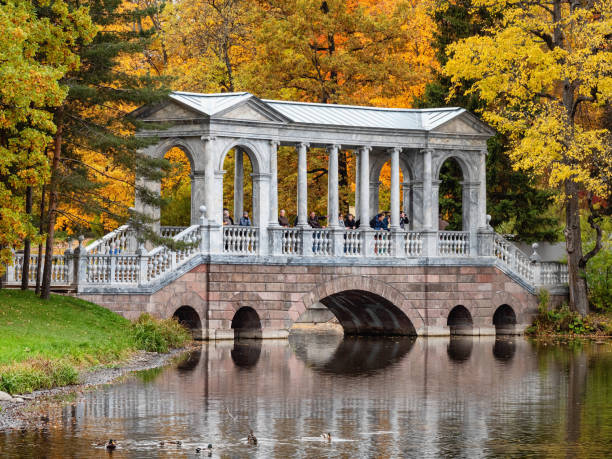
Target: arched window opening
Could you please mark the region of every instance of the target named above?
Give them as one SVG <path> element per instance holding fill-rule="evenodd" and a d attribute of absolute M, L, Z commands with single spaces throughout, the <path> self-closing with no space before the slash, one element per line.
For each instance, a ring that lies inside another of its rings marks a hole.
<path fill-rule="evenodd" d="M 449 158 L 441 166 L 438 179 L 439 181 L 438 198 L 439 210 L 439 217 L 438 226 L 439 230 L 456 231 L 461 231 L 463 228 L 463 206 L 462 187 L 461 183 L 464 178 L 460 164 L 453 158 Z"/>
<path fill-rule="evenodd" d="M 201 331 L 202 329 L 201 320 L 199 315 L 195 309 L 189 306 L 182 306 L 176 310 L 173 316 L 179 323 L 190 330 L 194 339 L 201 339 L 202 335 Z"/>
<path fill-rule="evenodd" d="M 161 182 L 161 196 L 168 202 L 162 208 L 160 222 L 161 226 L 172 227 L 188 227 L 191 223 L 191 167 L 190 162 L 185 152 L 179 147 L 172 147 L 163 157 L 170 162 L 172 169 L 168 175 Z"/>

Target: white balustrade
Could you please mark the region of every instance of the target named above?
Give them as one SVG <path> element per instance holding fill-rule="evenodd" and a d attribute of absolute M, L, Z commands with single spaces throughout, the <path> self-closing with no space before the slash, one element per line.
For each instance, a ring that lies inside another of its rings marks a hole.
<path fill-rule="evenodd" d="M 332 248 L 332 232 L 328 229 L 313 229 L 312 232 L 312 254 L 315 256 L 329 256 L 333 255 Z"/>
<path fill-rule="evenodd" d="M 118 284 L 136 284 L 138 283 L 140 267 L 140 257 L 137 255 L 119 255 L 111 257 L 111 282 Z"/>
<path fill-rule="evenodd" d="M 513 272 L 528 281 L 533 282 L 535 277 L 533 264 L 528 256 L 525 254 L 513 244 L 497 234 L 494 234 L 493 254 L 499 261 Z"/>
<path fill-rule="evenodd" d="M 361 232 L 358 230 L 345 230 L 344 235 L 344 250 L 343 252 L 345 256 L 361 256 L 362 252 L 361 248 L 362 242 Z"/>
<path fill-rule="evenodd" d="M 110 254 L 111 250 L 115 253 L 124 253 L 133 252 L 135 249 L 135 239 L 133 233 L 130 229 L 129 225 L 124 225 L 109 233 L 100 239 L 92 243 L 85 248 L 85 252 L 89 254 Z"/>
<path fill-rule="evenodd" d="M 405 255 L 408 257 L 417 257 L 422 256 L 423 252 L 423 238 L 422 233 L 413 231 L 409 231 L 404 234 L 404 239 Z"/>
<path fill-rule="evenodd" d="M 165 246 L 158 247 L 150 252 L 149 251 L 147 265 L 146 280 L 150 282 L 175 269 L 182 265 L 199 252 L 198 246 L 201 241 L 199 229 L 199 225 L 193 225 L 172 238 L 176 241 L 181 241 L 190 245 L 186 248 L 174 251 Z"/>
<path fill-rule="evenodd" d="M 555 262 L 541 262 L 540 265 L 540 285 L 555 285 L 566 284 L 568 281 L 568 269 L 566 264 Z"/>
<path fill-rule="evenodd" d="M 387 257 L 392 256 L 392 241 L 391 232 L 384 230 L 380 230 L 373 233 L 371 242 L 373 245 L 373 255 L 377 257 Z"/>
<path fill-rule="evenodd" d="M 240 226 L 229 226 L 223 226 L 223 251 L 230 254 L 251 255 L 257 254 L 258 250 L 258 239 L 259 233 L 258 228 L 254 227 Z"/>
<path fill-rule="evenodd" d="M 300 255 L 302 250 L 302 233 L 299 229 L 293 228 L 282 228 L 281 233 L 281 253 L 285 255 Z"/>
<path fill-rule="evenodd" d="M 462 257 L 469 256 L 469 232 L 447 231 L 438 231 L 438 255 L 443 256 Z"/>
<path fill-rule="evenodd" d="M 187 227 L 177 226 L 161 226 L 160 229 L 160 236 L 168 238 L 171 238 L 177 235 L 181 232 L 185 230 Z"/>
<path fill-rule="evenodd" d="M 14 273 L 13 278 L 17 283 L 21 283 L 23 275 L 24 253 L 19 253 L 15 254 L 14 263 L 12 269 Z M 29 278 L 29 283 L 35 282 L 36 270 L 37 272 L 38 255 L 34 254 L 29 256 L 29 265 L 28 272 Z"/>

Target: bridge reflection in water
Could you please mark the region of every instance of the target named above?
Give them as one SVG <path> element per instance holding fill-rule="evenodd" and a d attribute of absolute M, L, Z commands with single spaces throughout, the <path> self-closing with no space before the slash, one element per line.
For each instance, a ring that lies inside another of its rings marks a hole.
<path fill-rule="evenodd" d="M 457 336 L 446 338 L 350 338 L 322 335 L 292 335 L 289 340 L 242 340 L 207 343 L 175 366 L 156 372 L 137 375 L 120 384 L 84 394 L 78 401 L 51 415 L 50 427 L 41 432 L 5 433 L 0 438 L 0 451 L 9 457 L 78 457 L 105 452 L 94 450 L 91 444 L 109 437 L 118 439 L 123 457 L 189 457 L 196 447 L 214 443 L 214 457 L 498 457 L 539 455 L 545 450 L 548 457 L 603 457 L 612 439 L 612 433 L 606 426 L 612 425 L 612 402 L 608 385 L 612 374 L 612 345 L 584 345 L 582 349 L 534 344 L 516 336 L 498 339 Z M 252 449 L 243 441 L 250 427 L 256 432 L 260 445 Z M 184 443 L 180 450 L 174 446 L 159 450 L 159 441 L 178 440 Z M 319 440 L 320 433 L 330 431 L 335 441 L 330 444 Z"/>

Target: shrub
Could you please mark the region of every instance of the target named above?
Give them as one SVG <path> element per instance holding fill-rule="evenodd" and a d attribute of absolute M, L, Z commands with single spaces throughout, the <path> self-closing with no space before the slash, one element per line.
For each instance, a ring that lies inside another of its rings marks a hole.
<path fill-rule="evenodd" d="M 148 314 L 142 314 L 132 325 L 134 344 L 137 349 L 145 350 L 151 352 L 157 352 L 161 353 L 166 352 L 170 349 L 180 347 L 186 344 L 191 338 L 189 331 L 174 319 L 156 319 Z"/>
<path fill-rule="evenodd" d="M 13 394 L 18 393 L 26 393 L 41 389 L 49 389 L 58 386 L 63 386 L 77 384 L 79 379 L 77 370 L 70 364 L 64 361 L 57 361 L 39 358 L 22 362 L 6 367 L 0 368 L 0 390 Z"/>

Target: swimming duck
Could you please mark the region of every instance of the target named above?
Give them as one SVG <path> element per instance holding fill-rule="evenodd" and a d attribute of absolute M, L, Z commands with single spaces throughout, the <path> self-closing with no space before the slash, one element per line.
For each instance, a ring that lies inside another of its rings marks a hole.
<path fill-rule="evenodd" d="M 178 447 L 182 446 L 182 442 L 179 440 L 178 439 L 175 443 L 177 447 Z"/>
<path fill-rule="evenodd" d="M 257 439 L 254 435 L 253 431 L 251 429 L 247 437 L 247 441 L 249 445 L 257 445 Z"/>
<path fill-rule="evenodd" d="M 116 441 L 112 440 L 114 439 L 109 439 L 108 443 L 106 445 L 106 449 L 111 451 L 116 449 L 117 445 Z"/>
<path fill-rule="evenodd" d="M 197 447 L 195 451 L 198 455 L 202 450 L 200 447 Z"/>
<path fill-rule="evenodd" d="M 324 432 L 321 436 L 325 442 L 326 441 L 331 442 L 331 433 L 329 432 L 325 433 Z"/>

